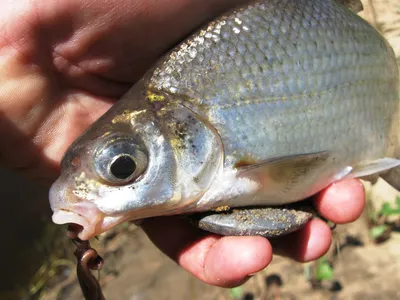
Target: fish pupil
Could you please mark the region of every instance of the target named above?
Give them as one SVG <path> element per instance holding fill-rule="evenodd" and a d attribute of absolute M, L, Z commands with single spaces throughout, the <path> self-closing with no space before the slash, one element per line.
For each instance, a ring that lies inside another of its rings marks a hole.
<path fill-rule="evenodd" d="M 123 155 L 121 156 L 120 156 L 112 163 L 110 167 L 110 171 L 114 177 L 118 178 L 119 179 L 126 179 L 132 175 L 135 171 L 136 167 L 136 165 L 133 159 L 128 155 Z"/>

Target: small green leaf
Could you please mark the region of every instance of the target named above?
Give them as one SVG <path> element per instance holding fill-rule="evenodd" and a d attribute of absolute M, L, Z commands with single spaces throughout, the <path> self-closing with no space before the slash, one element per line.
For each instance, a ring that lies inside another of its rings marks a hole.
<path fill-rule="evenodd" d="M 400 208 L 400 196 L 397 196 L 396 199 L 397 208 Z"/>
<path fill-rule="evenodd" d="M 392 209 L 390 205 L 390 203 L 386 202 L 384 202 L 379 212 L 379 214 L 386 216 L 388 216 L 390 213 Z"/>
<path fill-rule="evenodd" d="M 229 290 L 230 296 L 234 299 L 238 299 L 242 296 L 243 292 L 243 288 L 241 286 L 237 286 L 239 287 L 232 288 Z"/>
<path fill-rule="evenodd" d="M 333 269 L 325 257 L 324 257 L 319 260 L 318 261 L 316 272 L 316 279 L 320 281 L 325 280 L 329 280 L 333 279 L 333 273 L 334 273 Z"/>
<path fill-rule="evenodd" d="M 390 203 L 386 202 L 383 204 L 379 212 L 379 214 L 387 217 L 388 216 L 396 215 L 400 215 L 400 205 L 399 207 L 400 202 L 397 202 L 398 199 L 396 199 L 396 208 L 393 208 Z"/>
<path fill-rule="evenodd" d="M 396 208 L 398 209 L 393 209 L 390 214 L 391 215 L 396 215 L 396 216 L 400 215 L 400 208 Z"/>
<path fill-rule="evenodd" d="M 371 227 L 370 233 L 371 237 L 375 240 L 384 234 L 388 227 L 387 225 L 379 225 L 372 228 Z"/>

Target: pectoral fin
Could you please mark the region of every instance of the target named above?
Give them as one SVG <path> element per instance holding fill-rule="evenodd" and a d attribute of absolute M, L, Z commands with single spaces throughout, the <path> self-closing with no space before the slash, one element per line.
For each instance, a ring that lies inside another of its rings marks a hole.
<path fill-rule="evenodd" d="M 378 160 L 363 162 L 355 166 L 354 167 L 352 171 L 350 176 L 353 177 L 366 177 L 374 174 L 378 174 L 386 171 L 393 168 L 400 166 L 400 161 L 399 159 L 391 158 L 383 158 Z"/>
<path fill-rule="evenodd" d="M 273 205 L 277 205 L 289 203 L 306 198 L 317 192 L 334 181 L 340 180 L 351 172 L 351 167 L 344 168 L 336 165 L 334 156 L 328 151 L 321 152 L 281 157 L 268 160 L 261 163 L 245 167 L 239 168 L 240 171 L 239 175 L 250 179 L 257 182 L 261 188 L 260 191 L 248 205 L 259 204 L 257 199 L 264 199 L 264 204 Z"/>
<path fill-rule="evenodd" d="M 324 165 L 330 156 L 328 151 L 314 153 L 302 154 L 273 158 L 260 163 L 240 168 L 241 172 L 241 176 L 263 176 L 267 175 L 268 179 L 277 182 L 296 183 L 300 180 L 301 182 L 303 176 L 310 173 Z"/>

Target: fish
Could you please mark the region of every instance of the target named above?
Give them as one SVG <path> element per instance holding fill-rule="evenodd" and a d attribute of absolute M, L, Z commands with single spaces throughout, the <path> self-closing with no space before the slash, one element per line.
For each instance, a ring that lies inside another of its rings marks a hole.
<path fill-rule="evenodd" d="M 267 207 L 279 207 L 298 202 L 345 178 L 361 178 L 377 174 L 388 177 L 398 188 L 400 164 L 400 120 L 399 73 L 393 49 L 377 30 L 343 5 L 333 0 L 265 0 L 248 3 L 225 13 L 202 27 L 159 59 L 133 87 L 69 147 L 61 163 L 61 173 L 50 189 L 49 195 L 53 221 L 58 224 L 74 223 L 79 238 L 85 241 L 125 221 L 172 215 L 187 215 L 205 212 L 223 212 L 232 209 Z"/>

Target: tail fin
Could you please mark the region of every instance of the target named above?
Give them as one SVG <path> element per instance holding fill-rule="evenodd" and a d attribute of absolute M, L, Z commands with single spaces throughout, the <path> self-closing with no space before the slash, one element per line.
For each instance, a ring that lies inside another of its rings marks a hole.
<path fill-rule="evenodd" d="M 392 186 L 398 191 L 400 191 L 400 166 L 398 166 L 381 175 L 382 178 L 388 183 Z"/>

